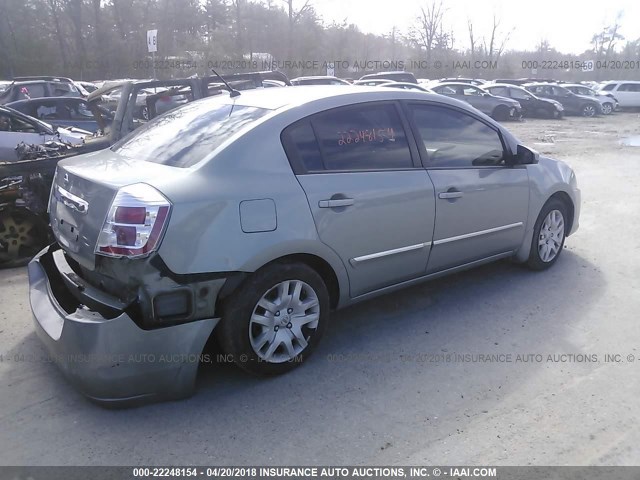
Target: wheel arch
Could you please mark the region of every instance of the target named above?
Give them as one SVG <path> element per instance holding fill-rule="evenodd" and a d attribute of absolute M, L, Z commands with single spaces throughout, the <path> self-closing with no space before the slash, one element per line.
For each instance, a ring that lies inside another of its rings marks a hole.
<path fill-rule="evenodd" d="M 568 237 L 573 228 L 573 224 L 575 220 L 575 206 L 569 194 L 562 190 L 557 190 L 547 197 L 545 201 L 540 204 L 540 207 L 528 223 L 528 226 L 524 236 L 523 242 L 515 254 L 514 259 L 517 263 L 524 263 L 528 258 L 530 253 L 532 237 L 534 233 L 534 228 L 535 222 L 539 214 L 549 201 L 556 199 L 565 204 L 568 210 L 567 228 L 565 230 L 567 238 Z"/>
<path fill-rule="evenodd" d="M 253 272 L 244 272 L 228 280 L 222 288 L 217 298 L 216 312 L 221 307 L 220 303 L 244 284 L 256 272 L 276 263 L 301 263 L 311 268 L 319 274 L 323 280 L 329 293 L 331 309 L 336 309 L 340 303 L 341 298 L 341 294 L 348 285 L 342 286 L 337 273 L 332 265 L 326 260 L 316 254 L 306 253 L 294 253 L 280 256 L 272 259 Z"/>
<path fill-rule="evenodd" d="M 553 199 L 557 199 L 566 205 L 568 211 L 568 215 L 567 224 L 565 229 L 565 233 L 567 237 L 572 230 L 574 219 L 575 211 L 575 207 L 572 199 L 566 192 L 562 191 L 558 191 L 549 197 L 549 198 L 544 204 L 543 206 Z"/>

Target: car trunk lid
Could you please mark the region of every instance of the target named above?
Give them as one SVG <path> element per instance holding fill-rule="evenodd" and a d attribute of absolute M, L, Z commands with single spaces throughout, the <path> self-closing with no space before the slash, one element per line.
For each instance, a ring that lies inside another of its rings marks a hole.
<path fill-rule="evenodd" d="M 149 162 L 126 159 L 108 149 L 76 157 L 59 163 L 52 187 L 49 208 L 51 226 L 56 239 L 63 249 L 75 260 L 84 267 L 93 270 L 96 264 L 95 246 L 114 197 L 121 187 L 137 183 L 146 183 L 156 187 L 160 179 L 175 178 L 176 168 Z"/>

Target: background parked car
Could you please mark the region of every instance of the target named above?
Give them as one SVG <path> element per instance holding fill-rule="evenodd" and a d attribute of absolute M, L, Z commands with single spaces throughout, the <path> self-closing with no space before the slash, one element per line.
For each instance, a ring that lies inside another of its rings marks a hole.
<path fill-rule="evenodd" d="M 550 99 L 543 99 L 528 91 L 524 88 L 516 85 L 504 84 L 496 84 L 485 85 L 484 89 L 496 96 L 510 98 L 519 102 L 522 107 L 523 115 L 529 117 L 533 117 L 540 116 L 544 118 L 560 118 L 563 116 L 564 108 L 560 102 Z"/>
<path fill-rule="evenodd" d="M 439 80 L 439 83 L 453 82 L 458 83 L 467 83 L 478 86 L 482 86 L 488 82 L 483 79 L 478 79 L 459 77 L 452 77 L 450 78 L 443 78 Z"/>
<path fill-rule="evenodd" d="M 561 103 L 565 109 L 565 113 L 574 114 L 590 117 L 602 113 L 601 103 L 592 97 L 577 95 L 566 88 L 557 84 L 543 83 L 530 83 L 523 85 L 527 90 L 542 98 L 552 99 Z"/>
<path fill-rule="evenodd" d="M 290 81 L 292 85 L 350 85 L 350 83 L 345 80 L 340 79 L 334 76 L 306 76 L 294 78 Z"/>
<path fill-rule="evenodd" d="M 66 81 L 50 80 L 29 80 L 25 81 L 13 81 L 0 96 L 0 105 L 2 105 L 16 101 L 34 98 L 63 96 L 68 97 L 81 97 L 82 95 L 77 86 Z"/>
<path fill-rule="evenodd" d="M 522 108 L 519 102 L 508 98 L 495 96 L 485 90 L 473 85 L 466 83 L 448 82 L 439 84 L 429 87 L 436 93 L 459 99 L 471 104 L 475 108 L 497 120 L 516 119 L 521 117 L 522 113 Z"/>
<path fill-rule="evenodd" d="M 418 84 L 409 83 L 405 82 L 389 82 L 376 85 L 378 86 L 388 88 L 398 88 L 406 90 L 412 90 L 421 91 L 429 93 L 434 93 L 429 89 L 425 87 Z"/>
<path fill-rule="evenodd" d="M 608 115 L 618 108 L 618 102 L 612 94 L 608 94 L 600 93 L 584 85 L 578 84 L 563 83 L 562 86 L 566 88 L 575 94 L 594 98 L 600 102 L 603 114 Z"/>
<path fill-rule="evenodd" d="M 150 87 L 139 91 L 135 100 L 136 104 L 136 108 L 134 112 L 134 117 L 139 119 L 146 120 L 150 119 L 149 107 L 147 103 L 147 98 L 165 92 L 167 89 L 163 87 L 154 88 Z M 104 104 L 109 110 L 114 111 L 119 103 L 122 89 L 120 88 L 115 88 L 105 96 Z M 174 98 L 170 95 L 168 95 L 163 100 L 159 101 L 157 106 L 159 109 L 158 113 L 162 113 L 178 105 L 178 99 Z M 159 108 L 161 103 L 168 103 L 161 109 Z"/>
<path fill-rule="evenodd" d="M 613 94 L 618 101 L 620 107 L 628 108 L 629 107 L 640 107 L 640 81 L 609 81 L 602 85 L 598 92 L 602 94 Z"/>
<path fill-rule="evenodd" d="M 265 88 L 282 87 L 286 87 L 287 85 L 283 82 L 282 81 L 266 79 L 262 81 L 262 86 Z"/>
<path fill-rule="evenodd" d="M 49 123 L 53 126 L 66 127 L 76 127 L 94 133 L 99 130 L 103 129 L 113 121 L 113 114 L 105 108 L 100 107 L 102 116 L 105 122 L 101 125 L 87 101 L 82 98 L 48 97 L 35 99 L 18 101 L 6 105 L 25 114 Z"/>
<path fill-rule="evenodd" d="M 32 144 L 41 145 L 51 141 L 61 141 L 73 144 L 81 144 L 86 136 L 91 134 L 85 131 L 73 131 L 62 128 L 55 128 L 46 123 L 5 106 L 0 106 L 0 162 L 14 162 L 19 160 L 16 150 L 16 147 L 21 141 L 28 145 Z"/>
<path fill-rule="evenodd" d="M 370 74 L 363 75 L 359 80 L 365 80 L 384 79 L 399 82 L 404 82 L 413 83 L 417 84 L 418 82 L 414 74 L 410 72 L 400 71 L 391 71 L 389 72 L 381 72 Z"/>
<path fill-rule="evenodd" d="M 100 85 L 96 85 L 95 83 L 83 81 L 75 81 L 75 84 L 84 89 L 87 93 L 88 94 L 98 89 Z"/>
<path fill-rule="evenodd" d="M 378 86 L 383 84 L 394 83 L 396 82 L 388 79 L 376 79 L 372 78 L 372 79 L 357 80 L 353 82 L 353 85 L 364 86 Z"/>

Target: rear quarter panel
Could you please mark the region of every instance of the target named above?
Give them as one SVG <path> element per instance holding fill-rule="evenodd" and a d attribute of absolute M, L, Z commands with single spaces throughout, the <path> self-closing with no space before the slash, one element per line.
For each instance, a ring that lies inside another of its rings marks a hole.
<path fill-rule="evenodd" d="M 162 190 L 174 203 L 169 225 L 159 251 L 160 255 L 171 270 L 179 274 L 235 271 L 252 272 L 273 260 L 291 254 L 308 254 L 320 257 L 332 267 L 337 276 L 341 292 L 348 293 L 348 281 L 346 271 L 339 257 L 319 240 L 306 196 L 292 171 L 280 140 L 280 132 L 292 121 L 285 115 L 260 124 L 223 149 L 210 162 L 198 165 L 186 181 L 166 184 Z M 276 210 L 276 228 L 271 231 L 244 233 L 240 218 L 241 201 L 272 199 Z"/>

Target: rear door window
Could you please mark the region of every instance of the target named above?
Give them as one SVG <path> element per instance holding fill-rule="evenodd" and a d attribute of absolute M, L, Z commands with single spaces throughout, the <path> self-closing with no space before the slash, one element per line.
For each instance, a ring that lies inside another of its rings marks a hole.
<path fill-rule="evenodd" d="M 310 121 L 319 144 L 325 168 L 332 171 L 357 170 L 375 170 L 412 168 L 412 160 L 407 138 L 395 105 L 391 103 L 377 103 L 338 108 L 314 116 Z"/>
<path fill-rule="evenodd" d="M 526 93 L 528 92 L 515 88 L 510 88 L 509 91 L 510 91 L 510 96 L 515 99 L 520 99 L 525 100 L 529 98 L 531 98 L 532 97 Z M 505 95 L 505 96 L 509 96 L 509 95 Z"/>
<path fill-rule="evenodd" d="M 505 97 L 509 97 L 509 89 L 506 87 L 491 87 L 493 88 L 489 88 L 489 92 L 494 95 L 499 96 Z"/>
<path fill-rule="evenodd" d="M 365 104 L 338 108 L 314 115 L 292 125 L 283 131 L 281 138 L 286 152 L 295 173 L 311 173 L 325 171 L 352 171 L 406 169 L 413 168 L 413 163 L 407 137 L 396 106 L 392 103 L 369 103 Z"/>

